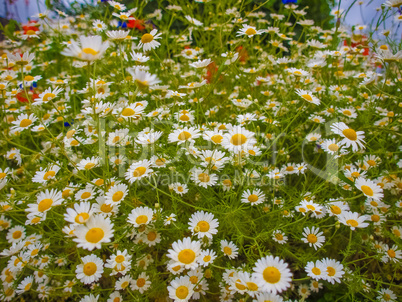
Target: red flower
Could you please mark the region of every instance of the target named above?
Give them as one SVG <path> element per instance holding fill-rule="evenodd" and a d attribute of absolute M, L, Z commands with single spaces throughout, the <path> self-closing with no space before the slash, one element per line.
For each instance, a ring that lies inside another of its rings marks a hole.
<path fill-rule="evenodd" d="M 129 20 L 127 24 L 127 27 L 130 28 L 138 28 L 136 29 L 141 30 L 145 29 L 144 22 L 143 20 Z"/>
<path fill-rule="evenodd" d="M 29 103 L 29 101 L 26 94 L 25 95 L 25 91 L 20 91 L 16 96 L 17 100 L 23 103 Z M 34 99 L 39 98 L 39 95 L 33 92 L 33 93 L 29 95 L 29 97 L 31 101 L 31 103 Z"/>
<path fill-rule="evenodd" d="M 244 63 L 248 60 L 249 56 L 247 50 L 242 46 L 240 46 L 236 48 L 236 50 L 239 54 L 239 58 L 240 62 Z"/>

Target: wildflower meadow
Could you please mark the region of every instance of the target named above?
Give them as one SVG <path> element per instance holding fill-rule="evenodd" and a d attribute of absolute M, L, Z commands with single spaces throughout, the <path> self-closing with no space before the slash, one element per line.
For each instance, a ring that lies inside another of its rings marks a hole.
<path fill-rule="evenodd" d="M 13 21 L 1 27 L 5 38 L 0 45 L 0 244 L 0 301 L 114 301 L 235 301 L 248 302 L 321 301 L 402 301 L 402 223 L 402 129 L 402 43 L 398 31 L 402 21 L 402 0 L 382 1 L 374 19 L 357 26 L 348 26 L 344 20 L 350 9 L 341 9 L 341 1 L 311 1 L 328 7 L 327 17 L 318 16 L 319 6 L 308 7 L 310 1 L 180 0 L 74 3 L 66 11 L 46 0 L 47 8 L 24 24 Z M 343 0 L 351 6 L 360 3 Z"/>

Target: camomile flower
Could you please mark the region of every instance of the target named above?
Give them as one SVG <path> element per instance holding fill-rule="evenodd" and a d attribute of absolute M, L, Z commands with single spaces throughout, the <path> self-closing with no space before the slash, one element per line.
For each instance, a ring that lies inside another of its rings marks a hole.
<path fill-rule="evenodd" d="M 326 279 L 327 277 L 327 272 L 326 267 L 321 261 L 317 260 L 315 263 L 311 261 L 307 263 L 307 264 L 305 267 L 305 272 L 306 270 L 308 276 L 315 280 Z"/>
<path fill-rule="evenodd" d="M 153 144 L 162 136 L 163 132 L 159 131 L 153 131 L 153 130 L 147 133 L 141 133 L 135 138 L 135 142 L 138 144 L 143 145 L 149 145 Z"/>
<path fill-rule="evenodd" d="M 263 33 L 265 31 L 261 30 L 256 30 L 256 27 L 251 26 L 244 24 L 243 23 L 243 27 L 238 31 L 236 36 L 240 36 L 245 35 L 249 37 L 250 38 L 254 36 L 255 35 L 259 35 Z"/>
<path fill-rule="evenodd" d="M 188 15 L 186 15 L 185 18 L 192 24 L 196 26 L 202 26 L 203 24 L 203 23 L 196 19 Z"/>
<path fill-rule="evenodd" d="M 131 289 L 134 291 L 137 290 L 142 294 L 149 289 L 151 285 L 151 281 L 149 280 L 149 276 L 144 272 L 142 272 L 137 278 L 137 279 L 132 281 L 131 285 Z"/>
<path fill-rule="evenodd" d="M 144 109 L 145 108 L 141 106 L 137 106 L 134 104 L 130 104 L 118 109 L 116 109 L 116 113 L 119 113 L 123 119 L 128 120 L 132 120 L 130 119 L 136 120 L 140 119 Z"/>
<path fill-rule="evenodd" d="M 105 196 L 107 205 L 108 204 L 113 204 L 120 203 L 126 196 L 128 192 L 128 188 L 127 185 L 123 184 L 114 184 L 116 185 L 112 186 L 106 194 Z"/>
<path fill-rule="evenodd" d="M 110 5 L 114 8 L 120 11 L 122 11 L 126 10 L 126 6 L 123 4 L 116 1 L 108 1 L 107 3 Z"/>
<path fill-rule="evenodd" d="M 164 223 L 165 226 L 168 225 L 172 224 L 170 223 L 176 221 L 176 214 L 173 213 L 171 214 L 165 218 Z"/>
<path fill-rule="evenodd" d="M 171 133 L 170 133 L 168 137 L 168 141 L 171 143 L 177 142 L 178 144 L 182 144 L 186 142 L 192 142 L 201 135 L 199 130 L 194 127 L 183 127 L 185 128 L 175 130 Z"/>
<path fill-rule="evenodd" d="M 161 82 L 157 77 L 156 75 L 152 74 L 147 71 L 137 68 L 130 69 L 130 67 L 128 70 L 132 77 L 132 79 L 135 83 L 141 87 L 147 87 L 155 85 Z"/>
<path fill-rule="evenodd" d="M 374 182 L 372 180 L 366 179 L 362 177 L 358 177 L 355 181 L 355 185 L 358 190 L 362 191 L 362 192 L 366 197 L 379 201 L 384 197 L 383 190 L 383 189 Z"/>
<path fill-rule="evenodd" d="M 92 156 L 94 157 L 89 157 L 85 159 L 82 159 L 77 165 L 77 169 L 80 170 L 89 170 L 93 168 L 98 166 L 99 164 L 99 159 L 100 158 Z"/>
<path fill-rule="evenodd" d="M 270 292 L 275 294 L 283 291 L 290 287 L 292 275 L 288 267 L 288 264 L 286 263 L 278 257 L 268 256 L 260 259 L 256 262 L 253 275 L 261 291 Z"/>
<path fill-rule="evenodd" d="M 154 210 L 148 207 L 141 206 L 132 210 L 130 214 L 128 216 L 127 222 L 128 222 L 134 225 L 134 227 L 139 227 L 143 225 L 147 225 L 152 221 L 154 214 Z"/>
<path fill-rule="evenodd" d="M 203 60 L 199 60 L 195 62 L 189 64 L 189 66 L 196 68 L 202 68 L 206 67 L 213 62 L 212 61 L 211 59 L 205 59 Z"/>
<path fill-rule="evenodd" d="M 215 251 L 211 250 L 207 249 L 209 250 L 205 250 L 201 251 L 198 262 L 199 262 L 200 266 L 207 266 L 211 263 L 216 259 L 216 255 Z"/>
<path fill-rule="evenodd" d="M 122 41 L 129 37 L 129 31 L 119 30 L 110 30 L 106 32 L 106 34 L 110 40 L 115 41 Z"/>
<path fill-rule="evenodd" d="M 44 184 L 45 183 L 51 179 L 53 179 L 57 173 L 60 169 L 61 168 L 57 165 L 52 165 L 46 169 L 41 168 L 40 171 L 37 171 L 32 179 L 32 182 L 40 183 Z"/>
<path fill-rule="evenodd" d="M 174 267 L 179 265 L 184 267 L 187 269 L 194 269 L 198 267 L 198 259 L 201 252 L 201 246 L 200 242 L 196 241 L 192 241 L 190 237 L 186 237 L 182 240 L 178 240 L 172 244 L 172 249 L 169 249 L 167 256 L 169 258 L 173 261 L 169 267 Z"/>
<path fill-rule="evenodd" d="M 62 192 L 52 189 L 49 191 L 47 188 L 44 192 L 40 192 L 37 196 L 37 202 L 34 204 L 28 204 L 28 208 L 26 210 L 27 212 L 38 215 L 39 214 L 44 214 L 48 211 L 54 206 L 56 206 L 62 204 L 63 200 L 62 196 Z"/>
<path fill-rule="evenodd" d="M 283 231 L 277 230 L 276 229 L 273 233 L 272 239 L 276 242 L 280 243 L 278 244 L 283 244 L 287 242 L 288 240 L 288 238 Z"/>
<path fill-rule="evenodd" d="M 93 61 L 101 58 L 109 46 L 109 41 L 102 42 L 102 36 L 79 36 L 80 42 L 75 41 L 73 40 L 66 49 L 63 50 L 61 54 L 66 56 L 75 57 L 82 60 L 87 61 Z"/>
<path fill-rule="evenodd" d="M 230 259 L 233 259 L 237 257 L 238 255 L 238 248 L 232 241 L 228 242 L 227 240 L 221 240 L 220 244 L 221 248 L 221 250 L 224 254 L 226 256 Z"/>
<path fill-rule="evenodd" d="M 72 224 L 77 225 L 86 223 L 92 215 L 94 211 L 91 207 L 91 203 L 87 202 L 81 202 L 80 204 L 76 203 L 74 204 L 74 208 L 67 208 L 67 213 L 63 214 L 66 221 Z"/>
<path fill-rule="evenodd" d="M 143 63 L 147 62 L 150 58 L 140 53 L 138 53 L 134 51 L 133 50 L 130 54 L 133 61 L 140 63 Z"/>
<path fill-rule="evenodd" d="M 217 229 L 219 225 L 218 219 L 214 219 L 214 215 L 213 214 L 202 211 L 197 211 L 191 215 L 189 222 L 189 228 L 187 229 L 191 230 L 193 235 L 197 234 L 198 238 L 201 239 L 205 236 L 212 239 L 213 235 L 217 234 L 218 230 Z"/>
<path fill-rule="evenodd" d="M 113 225 L 109 217 L 106 217 L 102 215 L 92 215 L 89 219 L 85 224 L 81 224 L 77 226 L 74 233 L 77 238 L 74 238 L 73 241 L 78 242 L 77 247 L 81 247 L 90 251 L 94 249 L 100 249 L 102 243 L 110 243 L 113 236 Z"/>
<path fill-rule="evenodd" d="M 17 287 L 17 288 L 15 292 L 19 295 L 23 294 L 25 292 L 29 291 L 31 288 L 33 284 L 34 280 L 34 276 L 30 275 L 32 276 L 29 276 L 25 277 Z"/>
<path fill-rule="evenodd" d="M 170 185 L 170 188 L 176 193 L 180 195 L 186 194 L 188 191 L 188 186 L 185 184 L 178 183 L 174 183 Z"/>
<path fill-rule="evenodd" d="M 308 102 L 313 104 L 318 105 L 320 104 L 320 100 L 312 94 L 313 93 L 305 90 L 300 89 L 296 89 L 296 93 L 301 97 Z"/>
<path fill-rule="evenodd" d="M 197 186 L 198 185 L 208 189 L 209 186 L 213 186 L 215 185 L 218 178 L 216 174 L 210 173 L 209 174 L 208 170 L 194 167 L 190 172 L 191 176 L 191 178 Z"/>
<path fill-rule="evenodd" d="M 326 270 L 327 275 L 326 280 L 334 285 L 336 281 L 338 283 L 342 282 L 340 280 L 344 274 L 343 265 L 339 262 L 335 260 L 327 258 L 326 258 L 321 261 Z"/>
<path fill-rule="evenodd" d="M 20 132 L 26 129 L 30 128 L 37 119 L 33 114 L 27 115 L 29 114 L 22 114 L 18 116 L 16 120 L 11 122 L 14 126 L 11 128 L 14 130 Z"/>
<path fill-rule="evenodd" d="M 125 174 L 125 177 L 129 182 L 131 184 L 135 181 L 136 181 L 145 177 L 147 177 L 154 171 L 150 168 L 152 164 L 149 160 L 143 160 L 138 162 L 134 162 L 129 168 Z"/>
<path fill-rule="evenodd" d="M 273 302 L 283 302 L 283 298 L 282 297 L 277 295 L 273 293 L 270 293 L 265 292 L 261 293 L 258 293 L 256 299 L 253 300 L 253 302 L 268 302 L 266 301 Z"/>
<path fill-rule="evenodd" d="M 59 87 L 57 87 L 54 89 L 50 88 L 46 89 L 43 93 L 39 94 L 39 97 L 35 99 L 34 100 L 33 105 L 41 105 L 47 103 L 57 97 L 59 93 L 63 91 L 63 88 Z"/>
<path fill-rule="evenodd" d="M 102 21 L 98 19 L 94 21 L 93 20 L 92 26 L 93 30 L 95 30 L 97 32 L 102 32 L 107 29 L 107 25 Z"/>
<path fill-rule="evenodd" d="M 194 292 L 194 284 L 192 284 L 189 277 L 187 276 L 182 276 L 176 278 L 172 280 L 170 284 L 167 288 L 169 293 L 169 298 L 176 302 L 186 302 L 190 299 Z"/>
<path fill-rule="evenodd" d="M 331 129 L 333 133 L 340 135 L 344 137 L 340 143 L 341 145 L 345 145 L 347 148 L 351 146 L 352 146 L 352 150 L 356 152 L 360 149 L 359 148 L 363 149 L 365 148 L 364 143 L 364 132 L 362 131 L 356 131 L 348 127 L 345 123 L 341 122 L 337 123 L 335 123 L 331 125 Z"/>
<path fill-rule="evenodd" d="M 378 293 L 377 300 L 381 302 L 393 302 L 397 301 L 398 298 L 397 297 L 393 291 L 389 289 L 382 288 Z M 401 5 L 402 5 L 402 1 L 398 0 L 400 4 Z M 389 2 L 391 1 L 386 1 Z"/>
<path fill-rule="evenodd" d="M 126 275 L 120 278 L 121 279 L 116 280 L 115 285 L 115 290 L 124 290 L 128 288 L 133 281 L 132 277 L 130 275 Z"/>
<path fill-rule="evenodd" d="M 339 221 L 343 224 L 350 227 L 352 231 L 356 229 L 354 228 L 364 228 L 368 226 L 370 224 L 365 222 L 365 221 L 370 219 L 368 216 L 364 215 L 360 216 L 360 214 L 356 212 L 343 211 L 338 217 Z"/>
<path fill-rule="evenodd" d="M 91 200 L 91 199 L 95 198 L 95 192 L 92 186 L 88 185 L 87 185 L 85 189 L 80 189 L 82 190 L 77 191 L 74 197 L 75 197 L 75 199 L 83 201 L 87 200 Z"/>
<path fill-rule="evenodd" d="M 22 240 L 25 239 L 26 234 L 25 229 L 23 226 L 18 225 L 8 230 L 6 238 L 8 242 L 12 244 L 17 243 Z"/>
<path fill-rule="evenodd" d="M 331 201 L 327 204 L 327 210 L 330 216 L 339 216 L 342 212 L 350 210 L 348 205 L 343 202 L 339 201 L 333 201 L 329 200 Z"/>
<path fill-rule="evenodd" d="M 157 34 L 158 30 L 156 29 L 154 29 L 149 33 L 144 34 L 141 38 L 141 40 L 138 45 L 139 48 L 143 47 L 144 52 L 145 51 L 148 51 L 156 48 L 160 46 L 160 43 L 154 40 L 162 38 L 161 37 L 161 33 Z"/>
<path fill-rule="evenodd" d="M 254 133 L 245 129 L 240 126 L 234 126 L 228 133 L 224 134 L 223 139 L 221 145 L 226 149 L 232 152 L 238 153 L 243 150 L 250 148 L 255 145 L 257 141 L 254 137 Z"/>
<path fill-rule="evenodd" d="M 241 202 L 244 203 L 249 203 L 252 205 L 257 205 L 263 203 L 265 200 L 265 194 L 259 189 L 255 189 L 253 190 L 248 190 L 244 191 L 241 198 Z"/>
<path fill-rule="evenodd" d="M 305 227 L 303 230 L 303 236 L 302 241 L 309 244 L 309 245 L 314 247 L 315 249 L 316 250 L 322 246 L 325 241 L 325 236 L 323 236 L 323 232 L 320 232 L 319 228 L 314 226 L 310 229 L 309 227 Z"/>
<path fill-rule="evenodd" d="M 82 263 L 78 265 L 77 266 L 75 271 L 77 279 L 79 279 L 82 283 L 86 284 L 90 284 L 94 282 L 96 282 L 102 277 L 103 269 L 103 260 L 95 255 L 88 255 L 82 258 L 81 259 Z"/>

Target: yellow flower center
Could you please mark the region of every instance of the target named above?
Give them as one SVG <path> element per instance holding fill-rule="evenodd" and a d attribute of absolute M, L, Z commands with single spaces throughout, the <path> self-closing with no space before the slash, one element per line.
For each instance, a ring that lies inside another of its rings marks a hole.
<path fill-rule="evenodd" d="M 30 126 L 32 123 L 33 122 L 29 119 L 22 119 L 20 123 L 20 127 L 24 127 L 23 128 Z"/>
<path fill-rule="evenodd" d="M 202 182 L 209 182 L 210 178 L 208 174 L 204 173 L 200 173 L 198 176 L 199 181 Z"/>
<path fill-rule="evenodd" d="M 39 202 L 38 206 L 38 210 L 39 212 L 43 212 L 47 210 L 52 206 L 53 202 L 53 200 L 48 198 L 46 198 Z"/>
<path fill-rule="evenodd" d="M 78 214 L 75 218 L 75 222 L 81 224 L 85 222 L 89 219 L 89 214 L 85 212 Z"/>
<path fill-rule="evenodd" d="M 145 174 L 146 170 L 146 168 L 144 167 L 140 167 L 136 168 L 133 172 L 133 176 L 135 177 L 139 177 Z"/>
<path fill-rule="evenodd" d="M 199 226 L 199 231 L 202 232 L 207 232 L 210 228 L 210 226 L 208 222 L 204 221 L 199 221 L 197 224 L 198 228 Z"/>
<path fill-rule="evenodd" d="M 183 250 L 179 252 L 178 256 L 178 260 L 182 263 L 186 264 L 190 264 L 193 263 L 196 257 L 196 255 L 194 251 L 190 249 L 183 249 Z"/>
<path fill-rule="evenodd" d="M 135 111 L 133 109 L 129 108 L 125 108 L 122 112 L 121 114 L 123 114 L 121 115 L 128 117 L 126 116 L 131 116 L 135 114 Z"/>
<path fill-rule="evenodd" d="M 351 116 L 352 114 L 350 110 L 344 110 L 343 113 L 344 115 Z"/>
<path fill-rule="evenodd" d="M 104 238 L 104 231 L 100 228 L 94 227 L 96 228 L 91 228 L 87 233 L 85 237 L 86 240 L 91 243 L 97 243 Z"/>
<path fill-rule="evenodd" d="M 248 197 L 248 201 L 251 203 L 258 201 L 258 196 L 256 194 L 252 194 Z"/>
<path fill-rule="evenodd" d="M 18 230 L 19 231 L 15 231 L 12 235 L 13 239 L 17 239 L 21 237 L 22 236 L 22 232 Z"/>
<path fill-rule="evenodd" d="M 273 284 L 278 283 L 281 278 L 281 274 L 279 270 L 275 267 L 268 267 L 264 269 L 263 273 L 263 277 L 266 282 Z"/>
<path fill-rule="evenodd" d="M 390 249 L 387 251 L 387 255 L 388 254 L 390 258 L 395 258 L 396 254 L 394 250 Z"/>
<path fill-rule="evenodd" d="M 332 267 L 327 267 L 327 270 L 328 276 L 334 276 L 336 272 L 334 268 Z"/>
<path fill-rule="evenodd" d="M 230 247 L 226 246 L 223 250 L 224 254 L 228 255 L 232 255 L 232 249 Z"/>
<path fill-rule="evenodd" d="M 145 34 L 141 37 L 141 41 L 143 44 L 148 43 L 152 41 L 153 41 L 154 38 L 153 35 L 152 35 L 148 33 L 146 34 Z"/>
<path fill-rule="evenodd" d="M 209 255 L 208 255 L 204 257 L 203 260 L 205 262 L 209 262 L 211 260 L 211 256 Z"/>
<path fill-rule="evenodd" d="M 357 140 L 357 136 L 356 132 L 352 129 L 346 129 L 342 131 L 343 135 L 350 140 L 354 141 Z"/>
<path fill-rule="evenodd" d="M 141 278 L 137 279 L 136 283 L 138 287 L 143 287 L 145 285 L 146 281 L 144 278 Z"/>
<path fill-rule="evenodd" d="M 312 243 L 316 243 L 317 241 L 317 237 L 313 234 L 309 234 L 307 237 L 308 242 Z"/>
<path fill-rule="evenodd" d="M 84 169 L 88 170 L 94 167 L 95 165 L 95 163 L 87 163 L 84 167 Z"/>
<path fill-rule="evenodd" d="M 46 172 L 43 178 L 45 180 L 50 180 L 48 179 L 55 176 L 55 171 L 49 171 L 47 172 Z"/>
<path fill-rule="evenodd" d="M 212 141 L 216 144 L 220 144 L 222 141 L 223 137 L 220 135 L 213 135 L 211 138 Z"/>
<path fill-rule="evenodd" d="M 115 202 L 117 202 L 121 200 L 123 196 L 124 195 L 122 191 L 117 191 L 119 192 L 115 192 L 112 197 L 112 200 Z"/>
<path fill-rule="evenodd" d="M 83 271 L 85 275 L 90 276 L 94 274 L 97 270 L 97 267 L 95 263 L 93 262 L 89 262 L 85 264 L 83 268 Z"/>
<path fill-rule="evenodd" d="M 311 102 L 313 101 L 312 97 L 308 94 L 306 94 L 302 95 L 303 98 L 308 101 Z"/>
<path fill-rule="evenodd" d="M 331 206 L 331 212 L 334 214 L 339 215 L 341 213 L 341 209 L 337 206 L 333 205 L 335 206 Z"/>
<path fill-rule="evenodd" d="M 315 267 L 312 269 L 312 272 L 316 275 L 320 275 L 321 274 L 321 270 L 319 268 Z"/>
<path fill-rule="evenodd" d="M 247 140 L 247 137 L 245 135 L 241 134 L 234 134 L 231 138 L 230 143 L 236 146 L 245 144 Z"/>
<path fill-rule="evenodd" d="M 85 192 L 83 193 L 82 193 L 81 197 L 82 199 L 86 199 L 90 197 L 91 195 L 91 193 L 89 192 Z"/>
<path fill-rule="evenodd" d="M 368 186 L 364 185 L 362 185 L 361 188 L 362 192 L 366 195 L 371 196 L 375 195 L 374 194 L 373 190 Z"/>
<path fill-rule="evenodd" d="M 255 35 L 257 33 L 256 30 L 252 28 L 248 28 L 245 32 L 247 35 L 252 36 L 250 35 Z"/>
<path fill-rule="evenodd" d="M 148 222 L 148 217 L 145 215 L 141 215 L 137 217 L 135 221 L 136 221 L 137 224 L 144 224 Z"/>
<path fill-rule="evenodd" d="M 179 286 L 176 290 L 176 296 L 180 299 L 186 299 L 189 293 L 189 291 L 187 287 L 185 286 Z"/>
<path fill-rule="evenodd" d="M 330 144 L 329 146 L 328 144 L 328 148 L 330 151 L 337 152 L 339 150 L 339 146 L 336 144 Z"/>
<path fill-rule="evenodd" d="M 180 133 L 178 137 L 179 140 L 187 140 L 193 136 L 189 133 L 190 132 L 184 131 Z"/>
<path fill-rule="evenodd" d="M 347 224 L 353 227 L 357 227 L 358 226 L 358 222 L 357 221 L 353 219 L 350 219 L 346 221 Z"/>
<path fill-rule="evenodd" d="M 43 102 L 47 102 L 55 97 L 56 95 L 52 93 L 46 93 L 43 97 Z"/>
<path fill-rule="evenodd" d="M 93 50 L 95 49 L 89 48 L 85 48 L 81 50 L 83 51 L 82 52 L 86 54 L 90 54 L 94 56 L 98 54 L 98 51 Z"/>

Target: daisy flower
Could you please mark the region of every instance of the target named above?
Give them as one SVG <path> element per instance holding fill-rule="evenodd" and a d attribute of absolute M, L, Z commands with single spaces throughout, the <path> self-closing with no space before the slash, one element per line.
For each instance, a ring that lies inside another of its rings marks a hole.
<path fill-rule="evenodd" d="M 285 233 L 279 230 L 275 230 L 273 233 L 273 237 L 272 237 L 274 241 L 278 242 L 279 244 L 283 244 L 287 242 L 288 238 L 289 237 L 285 236 Z"/>
<path fill-rule="evenodd" d="M 243 150 L 247 150 L 249 148 L 253 147 L 257 142 L 254 137 L 254 133 L 245 129 L 240 126 L 236 126 L 231 129 L 228 133 L 224 134 L 223 139 L 221 145 L 226 149 L 232 152 L 238 153 Z"/>
<path fill-rule="evenodd" d="M 157 77 L 157 76 L 152 74 L 147 71 L 137 68 L 133 68 L 135 69 L 128 69 L 132 77 L 132 80 L 141 87 L 147 87 L 155 85 L 161 82 Z"/>
<path fill-rule="evenodd" d="M 94 282 L 96 282 L 102 277 L 103 269 L 103 260 L 95 255 L 88 255 L 82 258 L 81 257 L 82 264 L 77 265 L 75 272 L 76 274 L 77 279 L 79 279 L 82 283 L 86 284 L 90 284 Z"/>
<path fill-rule="evenodd" d="M 101 58 L 106 51 L 109 46 L 109 41 L 102 42 L 102 36 L 79 36 L 80 42 L 72 40 L 70 45 L 61 53 L 66 56 L 75 57 L 82 60 L 87 61 L 93 61 Z"/>
<path fill-rule="evenodd" d="M 338 283 L 342 282 L 340 280 L 344 274 L 343 265 L 339 262 L 335 260 L 327 258 L 326 258 L 322 260 L 322 263 L 325 268 L 327 275 L 327 281 L 333 284 L 336 282 Z"/>
<path fill-rule="evenodd" d="M 120 278 L 121 279 L 116 280 L 115 285 L 115 290 L 124 290 L 129 287 L 129 286 L 133 281 L 132 277 L 128 275 L 126 275 Z"/>
<path fill-rule="evenodd" d="M 137 278 L 137 279 L 132 281 L 131 287 L 132 291 L 137 290 L 142 294 L 150 288 L 151 284 L 151 282 L 145 272 L 142 272 Z"/>
<path fill-rule="evenodd" d="M 194 142 L 196 138 L 200 137 L 200 130 L 199 130 L 194 127 L 183 127 L 185 128 L 175 130 L 171 133 L 170 133 L 168 137 L 168 141 L 171 143 L 178 142 L 176 143 L 181 144 L 187 142 Z"/>
<path fill-rule="evenodd" d="M 218 219 L 214 219 L 214 215 L 213 214 L 202 211 L 197 211 L 191 215 L 189 222 L 189 228 L 187 229 L 191 230 L 193 235 L 197 234 L 198 238 L 201 239 L 205 236 L 212 239 L 213 235 L 217 234 L 218 230 L 217 229 L 219 225 Z"/>
<path fill-rule="evenodd" d="M 204 60 L 199 60 L 195 62 L 189 64 L 189 66 L 196 68 L 202 68 L 206 67 L 213 62 L 212 61 L 211 59 L 206 59 Z"/>
<path fill-rule="evenodd" d="M 147 161 L 146 159 L 141 161 L 133 163 L 129 168 L 125 174 L 125 177 L 129 182 L 131 184 L 135 181 L 136 181 L 145 177 L 147 177 L 154 171 L 150 168 L 152 164 L 148 159 Z"/>
<path fill-rule="evenodd" d="M 233 259 L 237 257 L 238 255 L 238 247 L 232 242 L 231 241 L 229 242 L 226 240 L 221 240 L 220 244 L 221 248 L 221 250 L 224 254 L 226 256 L 230 259 Z"/>
<path fill-rule="evenodd" d="M 22 226 L 18 225 L 8 230 L 6 238 L 8 242 L 12 244 L 15 243 L 16 243 L 24 239 L 25 239 L 26 235 L 25 228 Z"/>
<path fill-rule="evenodd" d="M 320 100 L 312 94 L 313 93 L 305 90 L 300 89 L 296 89 L 296 93 L 301 97 L 308 102 L 313 104 L 318 105 L 320 104 Z"/>
<path fill-rule="evenodd" d="M 316 250 L 322 246 L 325 241 L 325 236 L 323 236 L 323 232 L 320 232 L 319 228 L 314 226 L 310 229 L 309 227 L 305 227 L 303 230 L 303 236 L 302 241 L 309 244 L 309 245 L 314 247 L 315 249 Z"/>
<path fill-rule="evenodd" d="M 381 302 L 392 302 L 397 301 L 397 297 L 393 291 L 389 289 L 384 289 L 383 287 L 378 293 L 377 300 L 379 300 Z M 401 5 L 402 5 L 402 1 L 399 0 L 400 4 Z M 387 2 L 389 2 L 388 0 Z"/>
<path fill-rule="evenodd" d="M 311 261 L 307 263 L 307 264 L 305 267 L 305 272 L 306 270 L 308 276 L 315 280 L 326 279 L 327 277 L 327 272 L 326 267 L 321 261 L 317 260 L 315 263 Z"/>
<path fill-rule="evenodd" d="M 387 245 L 385 245 L 384 250 L 384 256 L 382 257 L 382 261 L 386 263 L 387 262 L 390 260 L 391 261 L 395 263 L 399 262 L 402 258 L 402 251 L 400 250 L 398 250 L 398 246 L 394 244 L 391 248 Z"/>
<path fill-rule="evenodd" d="M 259 293 L 256 298 L 256 299 L 253 300 L 253 302 L 267 302 L 265 301 L 274 302 L 283 302 L 283 298 L 282 297 L 277 295 L 273 293 L 267 293 L 263 292 L 265 293 Z"/>
<path fill-rule="evenodd" d="M 39 214 L 43 214 L 50 210 L 52 206 L 56 206 L 61 204 L 63 201 L 62 194 L 61 192 L 54 189 L 49 190 L 47 188 L 44 192 L 40 192 L 37 196 L 37 202 L 34 204 L 28 204 L 28 208 L 26 210 L 27 212 L 38 215 Z"/>
<path fill-rule="evenodd" d="M 256 205 L 260 204 L 264 202 L 266 197 L 264 193 L 259 189 L 256 189 L 252 190 L 248 190 L 244 191 L 241 198 L 241 202 L 244 203 L 249 203 L 252 205 Z"/>
<path fill-rule="evenodd" d="M 169 297 L 170 298 L 174 301 L 179 302 L 186 302 L 190 299 L 194 292 L 194 285 L 190 282 L 190 278 L 187 276 L 183 276 L 173 279 L 168 287 Z"/>
<path fill-rule="evenodd" d="M 88 200 L 90 200 L 94 198 L 95 196 L 95 192 L 91 185 L 86 185 L 88 186 L 84 189 L 77 191 L 74 197 L 75 197 L 75 199 L 83 201 Z"/>
<path fill-rule="evenodd" d="M 106 33 L 110 40 L 115 41 L 122 41 L 126 39 L 128 37 L 129 31 L 119 30 L 110 30 L 106 32 Z"/>
<path fill-rule="evenodd" d="M 140 44 L 139 42 L 138 47 L 141 48 L 142 46 L 144 51 L 148 51 L 156 48 L 160 46 L 160 43 L 154 40 L 162 38 L 161 37 L 161 33 L 157 34 L 158 30 L 157 29 L 153 29 L 150 33 L 147 33 L 142 36 L 141 39 Z"/>
<path fill-rule="evenodd" d="M 99 159 L 100 158 L 92 156 L 94 157 L 89 157 L 85 159 L 82 159 L 77 165 L 77 169 L 80 170 L 89 170 L 99 165 Z"/>
<path fill-rule="evenodd" d="M 259 35 L 263 33 L 265 31 L 261 30 L 256 30 L 256 27 L 251 26 L 244 24 L 243 23 L 243 27 L 238 31 L 236 36 L 239 36 L 246 35 L 250 38 L 254 36 L 255 35 Z"/>
<path fill-rule="evenodd" d="M 106 194 L 105 196 L 107 205 L 108 204 L 117 204 L 121 202 L 127 195 L 128 191 L 128 189 L 127 185 L 123 184 L 118 184 L 113 186 L 112 186 Z"/>
<path fill-rule="evenodd" d="M 98 19 L 94 21 L 93 20 L 92 26 L 93 30 L 95 30 L 97 32 L 102 32 L 107 29 L 107 25 L 102 21 Z"/>
<path fill-rule="evenodd" d="M 197 261 L 201 251 L 201 246 L 200 242 L 196 241 L 192 241 L 190 237 L 186 237 L 182 240 L 178 240 L 172 244 L 172 249 L 169 249 L 168 252 L 167 257 L 171 259 L 174 262 L 169 266 L 172 267 L 179 265 L 184 267 L 187 269 L 194 269 L 198 267 L 198 263 Z"/>
<path fill-rule="evenodd" d="M 128 216 L 128 222 L 134 225 L 134 227 L 139 227 L 142 225 L 147 225 L 152 221 L 154 214 L 154 210 L 150 209 L 152 208 L 142 206 L 134 209 L 131 212 Z"/>
<path fill-rule="evenodd" d="M 275 294 L 283 291 L 290 287 L 291 283 L 292 274 L 288 267 L 288 264 L 286 263 L 278 257 L 266 256 L 266 257 L 259 259 L 256 263 L 253 269 L 254 272 L 253 275 L 261 291 L 270 292 Z"/>
<path fill-rule="evenodd" d="M 86 224 L 82 224 L 77 227 L 74 234 L 77 238 L 72 239 L 78 243 L 76 247 L 81 247 L 90 251 L 94 249 L 100 249 L 102 243 L 110 243 L 113 236 L 113 225 L 109 217 L 105 217 L 102 215 L 95 215 L 90 217 Z"/>
<path fill-rule="evenodd" d="M 359 150 L 359 146 L 362 150 L 363 149 L 365 148 L 364 143 L 364 132 L 362 131 L 356 131 L 348 127 L 345 123 L 341 122 L 337 123 L 335 123 L 331 125 L 331 129 L 333 133 L 340 135 L 344 137 L 340 143 L 341 145 L 345 145 L 347 148 L 351 146 L 352 146 L 352 150 L 355 152 Z"/>
<path fill-rule="evenodd" d="M 374 182 L 373 181 L 368 179 L 364 179 L 363 177 L 358 177 L 355 181 L 355 185 L 357 189 L 359 189 L 366 197 L 379 201 L 384 197 L 383 190 L 383 189 Z"/>
<path fill-rule="evenodd" d="M 164 223 L 165 227 L 166 225 L 170 225 L 171 222 L 174 221 L 172 222 L 176 221 L 176 214 L 172 213 L 172 214 L 165 218 Z"/>
<path fill-rule="evenodd" d="M 80 202 L 82 203 L 77 204 L 79 203 L 74 204 L 74 209 L 72 208 L 67 208 L 67 213 L 63 214 L 66 221 L 72 224 L 77 225 L 86 223 L 92 215 L 94 211 L 91 207 L 91 203 L 87 202 Z"/>
<path fill-rule="evenodd" d="M 207 266 L 211 263 L 216 259 L 216 255 L 215 251 L 211 250 L 208 249 L 208 250 L 201 251 L 200 256 L 198 261 L 201 267 L 202 266 Z"/>
<path fill-rule="evenodd" d="M 190 172 L 191 173 L 191 177 L 195 184 L 196 184 L 205 188 L 215 185 L 218 178 L 216 174 L 210 173 L 207 170 L 194 167 Z"/>
<path fill-rule="evenodd" d="M 34 276 L 26 276 L 17 287 L 16 291 L 15 292 L 19 295 L 23 294 L 25 292 L 29 291 L 31 288 L 33 284 L 34 278 Z"/>
<path fill-rule="evenodd" d="M 178 183 L 174 183 L 169 186 L 176 192 L 174 193 L 176 193 L 180 195 L 186 194 L 188 191 L 188 186 L 185 184 Z"/>
<path fill-rule="evenodd" d="M 14 126 L 11 128 L 14 130 L 20 132 L 26 129 L 30 128 L 37 119 L 33 114 L 27 115 L 29 114 L 22 114 L 18 116 L 16 120 L 11 122 Z"/>

